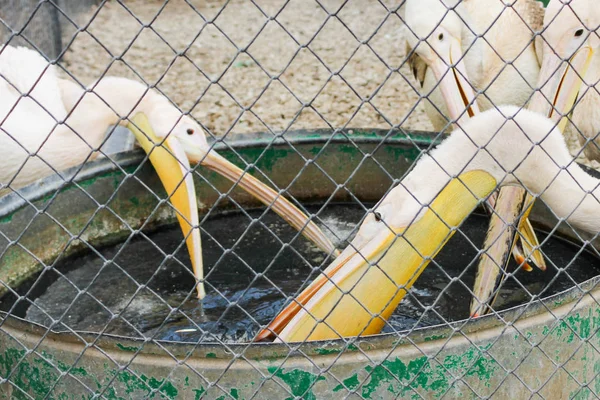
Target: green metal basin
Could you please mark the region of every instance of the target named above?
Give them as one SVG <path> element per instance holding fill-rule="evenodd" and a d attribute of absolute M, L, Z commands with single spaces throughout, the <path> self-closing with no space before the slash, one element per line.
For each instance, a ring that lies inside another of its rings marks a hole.
<path fill-rule="evenodd" d="M 413 330 L 407 335 L 380 335 L 367 338 L 296 344 L 187 344 L 159 341 L 142 341 L 91 333 L 58 333 L 3 313 L 0 328 L 0 398 L 112 399 L 165 398 L 173 399 L 396 398 L 527 398 L 531 396 L 556 399 L 576 396 L 582 400 L 600 392 L 600 333 L 600 312 L 596 299 L 599 294 L 595 279 L 566 292 L 474 321 Z M 153 169 L 140 150 L 93 162 L 68 172 L 75 182 L 66 186 L 61 178 L 53 176 L 0 200 L 0 294 L 8 292 L 53 263 L 60 253 L 74 254 L 86 248 L 85 244 L 106 245 L 121 241 L 137 229 L 151 230 L 174 222 L 174 215 L 164 201 L 165 194 Z M 266 175 L 250 168 L 251 173 L 267 182 L 267 178 L 303 203 L 350 200 L 350 192 L 363 201 L 375 202 L 407 171 L 422 151 L 433 145 L 436 134 L 377 131 L 349 131 L 333 136 L 330 131 L 294 132 L 274 141 L 271 134 L 242 135 L 216 148 L 227 158 L 240 166 L 242 158 Z M 208 210 L 232 185 L 215 174 L 198 167 L 196 179 L 201 213 Z M 536 224 L 553 228 L 556 222 L 543 204 L 537 204 L 531 218 Z M 256 200 L 236 188 L 231 194 L 235 201 L 247 207 L 257 206 Z M 559 233 L 577 239 L 577 234 L 562 224 Z M 232 207 L 227 199 L 220 200 L 217 207 Z"/>

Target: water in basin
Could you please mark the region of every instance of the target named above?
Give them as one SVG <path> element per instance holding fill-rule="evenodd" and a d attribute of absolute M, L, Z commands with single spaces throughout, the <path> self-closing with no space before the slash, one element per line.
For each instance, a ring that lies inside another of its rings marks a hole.
<path fill-rule="evenodd" d="M 122 336 L 193 342 L 237 342 L 249 340 L 282 309 L 288 296 L 293 296 L 331 262 L 324 254 L 299 235 L 275 214 L 261 210 L 214 214 L 203 222 L 202 242 L 208 294 L 201 304 L 195 297 L 189 259 L 178 226 L 174 225 L 152 233 L 140 234 L 119 245 L 97 249 L 59 262 L 55 271 L 47 271 L 31 288 L 26 298 L 17 302 L 12 294 L 2 299 L 2 308 L 27 319 L 60 331 L 70 330 L 108 333 Z M 488 219 L 485 215 L 473 214 L 424 272 L 391 318 L 384 332 L 401 331 L 467 318 L 476 264 L 474 260 L 485 235 Z M 552 295 L 600 274 L 600 261 L 593 255 L 562 239 L 551 238 L 542 247 L 549 260 L 547 271 L 517 272 L 516 277 L 505 282 L 495 306 L 497 311 L 530 301 L 532 295 Z M 348 204 L 336 204 L 325 208 L 311 207 L 308 211 L 318 212 L 320 223 L 342 248 L 365 212 L 364 208 Z M 460 277 L 460 281 L 449 283 L 453 277 Z M 170 258 L 165 258 L 165 254 L 175 254 Z M 540 241 L 546 235 L 539 233 Z"/>

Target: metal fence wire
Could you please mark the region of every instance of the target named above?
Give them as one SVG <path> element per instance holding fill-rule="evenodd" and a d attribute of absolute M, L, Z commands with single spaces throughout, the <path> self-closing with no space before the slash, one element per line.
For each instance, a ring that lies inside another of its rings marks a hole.
<path fill-rule="evenodd" d="M 82 14 L 89 12 L 91 6 L 98 3 L 94 0 L 41 2 L 33 0 L 14 1 L 10 0 L 3 0 L 0 4 L 0 17 L 2 21 L 0 35 L 4 44 L 9 42 L 14 46 L 25 46 L 29 44 L 34 46 L 48 58 L 55 59 L 60 56 L 65 48 L 62 40 L 69 40 L 79 27 L 75 22 L 83 23 Z M 19 32 L 16 36 L 12 34 Z"/>
<path fill-rule="evenodd" d="M 455 398 L 600 398 L 600 316 L 597 284 L 600 273 L 598 242 L 597 58 L 599 16 L 591 0 L 433 0 L 67 1 L 0 1 L 1 48 L 0 53 L 0 311 L 0 397 L 13 399 L 101 399 L 174 398 L 188 399 Z"/>

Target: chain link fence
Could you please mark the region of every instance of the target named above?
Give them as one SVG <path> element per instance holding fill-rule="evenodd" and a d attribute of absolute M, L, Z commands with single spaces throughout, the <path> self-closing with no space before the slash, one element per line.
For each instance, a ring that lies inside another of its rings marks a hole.
<path fill-rule="evenodd" d="M 600 268 L 596 222 L 598 175 L 595 157 L 596 43 L 600 20 L 586 0 L 567 2 L 467 0 L 53 1 L 0 1 L 3 48 L 0 52 L 0 184 L 0 398 L 122 399 L 151 398 L 217 399 L 424 398 L 596 398 L 600 396 L 600 324 L 597 285 Z M 502 211 L 509 191 L 494 195 L 500 185 L 527 188 L 513 216 Z M 505 239 L 487 232 L 491 220 L 510 235 Z M 474 297 L 489 306 L 488 315 L 471 306 Z M 476 288 L 484 281 L 493 287 L 485 297 Z M 507 248 L 501 261 L 491 254 L 498 248 Z M 480 262 L 487 259 L 494 267 L 484 272 Z"/>
<path fill-rule="evenodd" d="M 63 41 L 71 39 L 78 28 L 78 23 L 83 23 L 85 18 L 82 14 L 89 12 L 91 6 L 99 2 L 94 0 L 74 1 L 58 1 L 49 2 L 32 0 L 20 1 L 6 0 L 0 3 L 0 17 L 2 21 L 0 35 L 2 42 L 15 46 L 24 46 L 33 47 L 37 49 L 48 58 L 55 59 L 59 57 L 67 47 Z"/>

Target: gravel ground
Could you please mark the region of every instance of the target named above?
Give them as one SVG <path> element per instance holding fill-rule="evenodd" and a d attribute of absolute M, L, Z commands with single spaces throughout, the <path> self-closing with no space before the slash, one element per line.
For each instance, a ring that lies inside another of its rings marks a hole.
<path fill-rule="evenodd" d="M 109 74 L 135 78 L 135 70 L 145 81 L 156 85 L 185 111 L 190 111 L 215 134 L 306 128 L 344 127 L 390 127 L 390 123 L 413 129 L 432 129 L 421 105 L 412 110 L 419 97 L 406 80 L 412 78 L 406 66 L 398 73 L 391 70 L 400 66 L 405 56 L 401 22 L 396 14 L 390 15 L 377 1 L 353 0 L 344 6 L 336 18 L 327 19 L 327 13 L 315 1 L 293 0 L 278 14 L 285 0 L 261 0 L 256 2 L 265 14 L 277 17 L 279 24 L 270 20 L 250 1 L 233 1 L 219 14 L 224 1 L 190 1 L 195 10 L 183 0 L 169 1 L 162 11 L 163 1 L 124 1 L 125 7 L 115 2 L 108 3 L 100 9 L 87 30 L 76 37 L 64 60 L 65 66 L 79 79 L 86 84 L 100 77 L 110 64 Z M 334 12 L 344 2 L 337 0 L 320 1 L 329 12 Z M 199 14 L 208 19 L 216 18 L 214 25 L 208 25 L 198 34 L 204 23 Z M 366 47 L 357 42 L 371 37 L 377 31 Z M 388 1 L 388 7 L 396 7 L 400 0 Z M 238 49 L 248 47 L 247 54 L 238 54 Z M 152 29 L 142 29 L 142 24 L 152 23 Z M 176 57 L 175 52 L 185 52 L 185 57 Z M 123 61 L 110 62 L 113 57 L 121 57 Z M 313 104 L 302 109 L 302 102 Z M 244 112 L 242 107 L 251 107 L 251 111 Z M 279 80 L 269 78 L 280 75 Z M 209 79 L 219 83 L 211 85 Z"/>
<path fill-rule="evenodd" d="M 189 111 L 215 135 L 289 129 L 338 127 L 388 128 L 392 125 L 399 125 L 406 129 L 432 130 L 417 92 L 410 86 L 416 83 L 406 65 L 394 72 L 405 59 L 404 28 L 398 16 L 391 14 L 376 0 L 350 0 L 335 17 L 327 19 L 328 13 L 336 13 L 343 0 L 320 0 L 321 4 L 307 0 L 291 0 L 284 8 L 285 0 L 255 0 L 256 5 L 246 0 L 233 0 L 223 9 L 224 0 L 172 0 L 166 3 L 156 0 L 127 0 L 122 3 L 110 2 L 83 17 L 82 21 L 93 20 L 86 31 L 75 36 L 63 62 L 66 68 L 80 81 L 87 84 L 99 78 L 105 73 L 143 80 L 158 87 L 184 111 Z M 581 149 L 574 134 L 567 134 L 567 143 L 575 155 Z M 396 8 L 402 0 L 385 0 L 387 7 Z M 599 168 L 600 164 L 590 162 L 579 156 L 578 161 Z M 204 18 L 215 22 L 205 26 Z M 368 39 L 368 46 L 358 43 Z M 247 54 L 238 51 L 246 47 Z M 277 22 L 268 19 L 275 15 Z"/>

